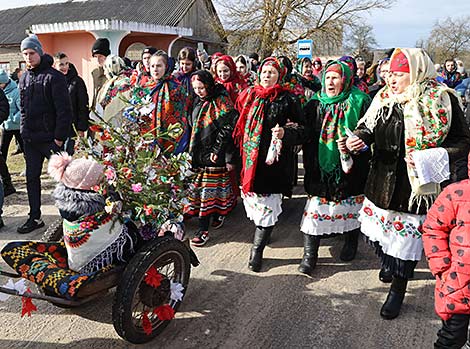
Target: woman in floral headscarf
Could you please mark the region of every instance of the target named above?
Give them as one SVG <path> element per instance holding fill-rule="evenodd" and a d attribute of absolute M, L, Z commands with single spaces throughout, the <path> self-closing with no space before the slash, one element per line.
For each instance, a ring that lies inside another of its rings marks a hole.
<path fill-rule="evenodd" d="M 366 198 L 360 213 L 361 229 L 368 239 L 376 247 L 376 252 L 381 259 L 382 268 L 379 278 L 385 282 L 384 273 L 387 271 L 393 275 L 390 291 L 380 313 L 383 318 L 392 319 L 398 316 L 404 298 L 408 279 L 412 277 L 417 263 L 421 258 L 423 247 L 421 238 L 422 232 L 421 227 L 427 210 L 441 190 L 441 183 L 458 180 L 462 171 L 462 177 L 466 175 L 466 158 L 470 145 L 470 133 L 466 127 L 458 97 L 454 91 L 436 81 L 436 71 L 430 57 L 421 49 L 396 49 L 391 57 L 388 84 L 377 94 L 365 116 L 359 122 L 355 133 L 356 137 L 349 137 L 346 143 L 349 150 L 356 153 L 366 145 L 373 146 L 373 154 L 369 173 L 364 191 Z"/>
<path fill-rule="evenodd" d="M 357 250 L 359 231 L 358 213 L 364 199 L 363 192 L 365 181 L 367 177 L 367 165 L 369 157 L 369 152 L 363 152 L 355 156 L 350 157 L 345 146 L 346 137 L 346 129 L 355 130 L 358 121 L 365 113 L 370 103 L 370 98 L 354 86 L 352 73 L 347 64 L 339 61 L 332 61 L 325 66 L 322 83 L 323 87 L 304 108 L 310 133 L 307 141 L 304 145 L 304 151 L 303 155 L 305 174 L 304 186 L 309 196 L 302 219 L 301 227 L 304 237 L 304 255 L 299 268 L 300 272 L 311 275 L 317 263 L 319 245 L 321 236 L 337 233 L 345 233 L 345 242 L 339 258 L 345 262 L 354 259 Z"/>
<path fill-rule="evenodd" d="M 357 65 L 356 61 L 353 57 L 349 56 L 344 56 L 339 59 L 339 60 L 347 64 L 352 72 L 353 74 L 354 79 L 353 84 L 360 90 L 366 93 L 370 93 L 367 85 L 362 79 L 357 76 Z"/>
<path fill-rule="evenodd" d="M 239 95 L 248 85 L 246 81 L 241 77 L 236 68 L 236 65 L 231 56 L 223 55 L 217 59 L 215 64 L 216 82 L 222 84 L 226 89 L 233 103 L 235 103 Z"/>
<path fill-rule="evenodd" d="M 242 163 L 241 179 L 242 185 L 242 196 L 247 215 L 254 222 L 256 227 L 253 246 L 250 255 L 249 268 L 256 272 L 261 271 L 263 251 L 281 212 L 282 195 L 290 192 L 292 183 L 290 179 L 288 161 L 291 157 L 292 146 L 303 143 L 304 138 L 304 117 L 299 103 L 281 84 L 287 68 L 276 58 L 268 57 L 262 63 L 258 71 L 259 85 L 247 89 L 241 93 L 237 101 L 236 109 L 241 113 L 234 131 L 235 144 L 241 149 Z M 293 121 L 291 125 L 286 125 L 288 120 Z"/>
<path fill-rule="evenodd" d="M 171 140 L 158 140 L 159 144 L 163 149 L 171 153 L 180 153 L 186 150 L 189 142 L 189 130 L 187 122 L 191 99 L 187 97 L 187 92 L 185 88 L 172 74 L 174 67 L 174 60 L 167 55 L 165 51 L 160 50 L 151 56 L 150 61 L 150 73 L 156 85 L 151 92 L 155 106 L 150 122 L 150 128 L 155 134 L 158 139 L 158 133 L 167 131 L 170 125 L 178 125 L 181 132 Z"/>
<path fill-rule="evenodd" d="M 189 203 L 185 210 L 186 215 L 199 217 L 199 228 L 192 241 L 194 246 L 204 246 L 209 238 L 209 223 L 211 216 L 216 220 L 222 220 L 218 217 L 225 217 L 235 206 L 237 200 L 230 178 L 230 173 L 234 168 L 232 139 L 231 135 L 238 115 L 224 87 L 220 84 L 216 84 L 210 72 L 202 69 L 192 74 L 191 80 L 194 91 L 197 97 L 194 102 L 194 106 L 191 119 L 192 131 L 189 149 L 192 159 L 192 166 L 198 174 L 195 182 L 196 188 L 193 195 L 189 199 Z"/>
<path fill-rule="evenodd" d="M 305 90 L 305 96 L 307 101 L 310 100 L 314 93 L 320 90 L 322 86 L 320 81 L 318 77 L 313 73 L 312 61 L 307 57 L 300 59 L 297 64 L 297 71 L 300 75 L 300 79 L 301 83 Z"/>

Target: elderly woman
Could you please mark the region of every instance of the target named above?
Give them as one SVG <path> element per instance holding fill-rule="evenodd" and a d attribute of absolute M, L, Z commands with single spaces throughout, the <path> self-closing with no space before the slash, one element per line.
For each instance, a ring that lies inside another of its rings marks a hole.
<path fill-rule="evenodd" d="M 322 86 L 320 81 L 318 77 L 313 73 L 312 61 L 307 57 L 299 59 L 297 66 L 297 71 L 300 75 L 300 81 L 305 90 L 305 96 L 307 101 L 311 99 L 311 98 L 316 92 L 320 90 Z"/>
<path fill-rule="evenodd" d="M 241 179 L 242 183 L 242 196 L 247 215 L 255 224 L 256 228 L 253 245 L 249 261 L 249 268 L 256 272 L 261 271 L 263 251 L 281 212 L 282 195 L 290 192 L 292 183 L 289 174 L 290 168 L 287 164 L 292 155 L 292 146 L 303 143 L 304 137 L 304 118 L 299 102 L 287 91 L 281 86 L 282 80 L 286 72 L 286 68 L 277 58 L 269 57 L 264 60 L 259 69 L 259 84 L 243 91 L 237 101 L 237 108 L 240 112 L 240 116 L 234 131 L 234 138 L 241 151 L 242 159 Z M 287 126 L 288 120 L 293 122 Z M 278 156 L 269 156 L 275 153 Z"/>
<path fill-rule="evenodd" d="M 382 269 L 388 269 L 393 275 L 390 291 L 380 313 L 383 318 L 392 319 L 398 316 L 402 305 L 408 281 L 422 255 L 423 246 L 421 238 L 422 232 L 421 227 L 427 210 L 441 190 L 440 183 L 449 178 L 454 181 L 460 176 L 459 164 L 464 169 L 470 144 L 470 133 L 464 125 L 463 113 L 455 92 L 436 81 L 436 72 L 430 57 L 421 49 L 396 49 L 391 57 L 388 84 L 377 94 L 365 116 L 360 122 L 355 132 L 356 137 L 349 137 L 346 143 L 349 150 L 355 153 L 367 146 L 373 145 L 373 154 L 369 173 L 364 191 L 366 198 L 360 213 L 361 229 L 371 243 L 375 245 L 377 254 L 381 259 Z"/>
<path fill-rule="evenodd" d="M 346 137 L 346 129 L 352 130 L 356 128 L 357 122 L 365 113 L 370 103 L 370 98 L 364 93 L 353 86 L 353 75 L 347 64 L 339 61 L 332 61 L 326 65 L 323 76 L 322 88 L 305 107 L 307 123 L 310 133 L 307 141 L 304 146 L 305 189 L 309 196 L 303 216 L 301 227 L 304 237 L 304 255 L 299 268 L 300 272 L 311 275 L 317 263 L 319 245 L 321 236 L 337 233 L 345 233 L 345 242 L 339 258 L 345 262 L 354 259 L 357 249 L 360 222 L 356 219 L 364 199 L 363 192 L 365 181 L 367 177 L 367 163 L 369 156 L 369 152 L 363 152 L 355 156 L 350 157 L 345 146 Z"/>

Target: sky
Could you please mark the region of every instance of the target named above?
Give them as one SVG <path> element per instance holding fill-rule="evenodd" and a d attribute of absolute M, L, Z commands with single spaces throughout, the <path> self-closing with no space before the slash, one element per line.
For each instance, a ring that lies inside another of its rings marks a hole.
<path fill-rule="evenodd" d="M 380 48 L 399 47 L 414 47 L 417 40 L 427 38 L 434 24 L 439 20 L 443 20 L 450 16 L 470 16 L 470 0 L 396 0 L 392 7 L 387 10 L 378 10 L 364 14 L 365 22 L 373 26 L 376 39 Z M 13 5 L 13 0 L 0 0 L 0 9 L 2 9 L 48 3 L 64 2 L 64 0 L 16 0 Z"/>

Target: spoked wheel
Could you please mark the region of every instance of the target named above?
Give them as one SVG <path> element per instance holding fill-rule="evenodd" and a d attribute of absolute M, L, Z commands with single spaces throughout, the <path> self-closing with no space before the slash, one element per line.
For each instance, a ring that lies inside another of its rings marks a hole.
<path fill-rule="evenodd" d="M 176 312 L 186 292 L 190 274 L 190 254 L 188 248 L 180 241 L 170 238 L 161 238 L 151 243 L 139 251 L 132 259 L 126 268 L 117 289 L 113 307 L 113 322 L 115 329 L 120 336 L 129 342 L 138 344 L 148 342 L 164 330 L 171 320 L 165 320 L 172 311 Z"/>

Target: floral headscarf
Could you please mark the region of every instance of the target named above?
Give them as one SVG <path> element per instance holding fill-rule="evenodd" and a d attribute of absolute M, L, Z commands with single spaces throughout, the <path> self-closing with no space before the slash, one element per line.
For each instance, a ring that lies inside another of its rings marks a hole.
<path fill-rule="evenodd" d="M 246 82 L 240 76 L 236 69 L 236 65 L 231 56 L 224 55 L 217 58 L 215 65 L 215 70 L 217 70 L 217 66 L 222 63 L 228 67 L 230 71 L 230 75 L 229 80 L 223 81 L 216 76 L 216 81 L 224 86 L 229 94 L 230 98 L 231 98 L 233 103 L 235 103 L 237 99 L 240 92 L 248 86 Z"/>

